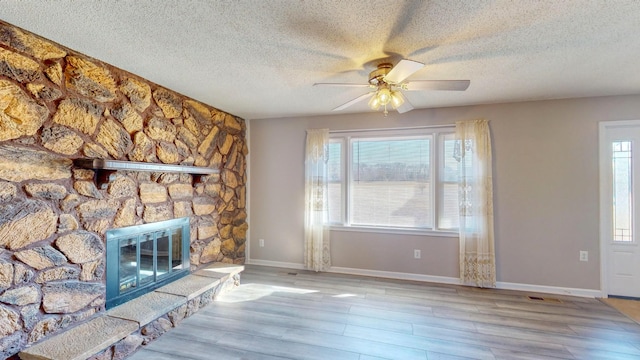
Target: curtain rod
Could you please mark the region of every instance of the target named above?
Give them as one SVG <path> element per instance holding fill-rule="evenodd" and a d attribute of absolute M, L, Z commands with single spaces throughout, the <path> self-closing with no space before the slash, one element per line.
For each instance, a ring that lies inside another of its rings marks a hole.
<path fill-rule="evenodd" d="M 455 124 L 444 124 L 442 125 L 435 125 L 423 126 L 413 127 L 391 128 L 387 128 L 367 129 L 363 129 L 341 130 L 330 130 L 329 133 L 344 133 L 359 132 L 382 131 L 406 130 L 416 130 L 425 129 L 438 128 L 451 127 L 455 127 Z"/>

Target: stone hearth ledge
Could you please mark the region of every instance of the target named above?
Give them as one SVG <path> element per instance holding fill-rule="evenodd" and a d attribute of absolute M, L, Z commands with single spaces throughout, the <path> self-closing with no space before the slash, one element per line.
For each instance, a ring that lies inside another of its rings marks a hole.
<path fill-rule="evenodd" d="M 188 301 L 212 289 L 217 293 L 224 290 L 225 282 L 244 270 L 244 266 L 220 263 L 214 263 L 189 275 L 116 307 L 89 321 L 78 326 L 74 327 L 23 350 L 19 355 L 22 360 L 84 360 L 108 348 L 158 318 L 183 305 Z"/>

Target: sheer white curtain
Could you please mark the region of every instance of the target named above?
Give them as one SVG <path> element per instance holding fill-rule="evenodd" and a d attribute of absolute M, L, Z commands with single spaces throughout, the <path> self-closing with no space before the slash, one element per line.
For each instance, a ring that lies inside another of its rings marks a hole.
<path fill-rule="evenodd" d="M 496 287 L 493 215 L 492 166 L 491 143 L 489 124 L 487 120 L 456 121 L 456 139 L 458 143 L 455 156 L 460 162 L 459 202 L 460 208 L 460 228 L 459 232 L 460 246 L 460 277 L 464 284 L 474 284 L 480 287 Z"/>
<path fill-rule="evenodd" d="M 326 271 L 331 267 L 329 227 L 325 225 L 328 215 L 328 171 L 327 166 L 329 151 L 329 129 L 324 129 L 307 129 L 305 164 L 305 221 L 304 225 L 305 255 L 304 264 L 307 269 L 318 271 Z"/>

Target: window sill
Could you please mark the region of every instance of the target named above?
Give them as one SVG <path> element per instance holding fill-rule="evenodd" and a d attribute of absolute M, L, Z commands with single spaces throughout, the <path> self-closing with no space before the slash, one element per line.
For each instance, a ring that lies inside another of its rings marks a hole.
<path fill-rule="evenodd" d="M 458 238 L 459 234 L 456 232 L 446 231 L 422 230 L 399 228 L 368 227 L 360 226 L 352 226 L 330 225 L 330 231 L 353 232 L 375 233 L 386 234 L 404 235 L 423 236 L 442 237 L 453 238 Z"/>
<path fill-rule="evenodd" d="M 634 241 L 611 241 L 610 244 L 617 246 L 635 246 L 637 247 L 639 245 L 638 242 Z"/>

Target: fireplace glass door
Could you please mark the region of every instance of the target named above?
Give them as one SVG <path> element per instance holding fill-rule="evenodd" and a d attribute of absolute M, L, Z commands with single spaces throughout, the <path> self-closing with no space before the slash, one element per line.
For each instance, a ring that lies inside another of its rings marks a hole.
<path fill-rule="evenodd" d="M 137 287 L 137 238 L 132 239 L 123 239 L 119 241 L 120 251 L 119 284 L 121 294 L 129 290 Z"/>
<path fill-rule="evenodd" d="M 107 232 L 107 308 L 115 306 L 145 293 L 187 274 L 189 270 L 189 222 L 187 217 L 158 223 L 146 224 L 132 227 L 111 230 Z"/>

